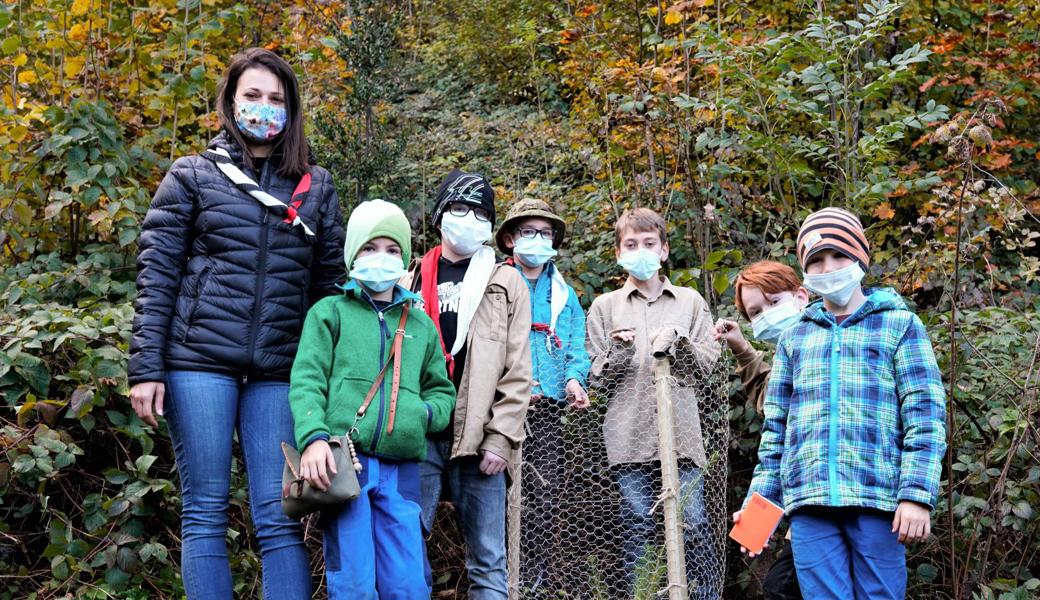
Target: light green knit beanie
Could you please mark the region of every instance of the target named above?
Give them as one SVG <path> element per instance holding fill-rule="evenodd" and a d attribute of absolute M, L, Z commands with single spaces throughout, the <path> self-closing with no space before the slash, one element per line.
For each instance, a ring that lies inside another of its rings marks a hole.
<path fill-rule="evenodd" d="M 347 271 L 351 270 L 355 257 L 365 243 L 375 238 L 384 237 L 394 240 L 401 248 L 403 261 L 406 269 L 411 259 L 411 230 L 409 221 L 403 211 L 395 204 L 379 199 L 374 199 L 359 204 L 351 213 L 347 223 L 344 248 L 344 255 Z"/>

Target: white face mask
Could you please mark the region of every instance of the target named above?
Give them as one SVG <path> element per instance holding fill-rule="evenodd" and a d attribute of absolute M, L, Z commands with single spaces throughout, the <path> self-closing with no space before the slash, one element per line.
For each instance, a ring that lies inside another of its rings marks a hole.
<path fill-rule="evenodd" d="M 542 266 L 550 259 L 558 254 L 552 246 L 553 241 L 544 239 L 539 234 L 532 238 L 527 238 L 518 236 L 514 243 L 514 256 L 524 265 L 532 268 Z"/>
<path fill-rule="evenodd" d="M 406 274 L 401 257 L 381 252 L 363 256 L 356 259 L 350 272 L 350 276 L 359 282 L 367 289 L 377 293 L 383 292 L 389 289 L 402 277 Z"/>
<path fill-rule="evenodd" d="M 616 263 L 630 273 L 632 276 L 641 281 L 646 281 L 651 279 L 661 268 L 661 259 L 659 253 L 643 248 L 645 249 L 631 250 L 622 252 Z"/>
<path fill-rule="evenodd" d="M 804 280 L 804 287 L 822 296 L 825 300 L 838 307 L 844 307 L 848 305 L 852 296 L 858 288 L 865 274 L 858 261 L 846 267 L 829 273 L 813 274 L 806 274 Z"/>
<path fill-rule="evenodd" d="M 790 298 L 757 315 L 751 322 L 754 336 L 757 340 L 773 343 L 777 341 L 781 334 L 800 320 L 802 312 L 795 298 Z"/>
<path fill-rule="evenodd" d="M 453 251 L 462 256 L 471 256 L 492 237 L 492 227 L 490 222 L 479 221 L 471 210 L 467 215 L 460 217 L 455 216 L 448 212 L 443 215 L 440 228 L 445 242 Z"/>

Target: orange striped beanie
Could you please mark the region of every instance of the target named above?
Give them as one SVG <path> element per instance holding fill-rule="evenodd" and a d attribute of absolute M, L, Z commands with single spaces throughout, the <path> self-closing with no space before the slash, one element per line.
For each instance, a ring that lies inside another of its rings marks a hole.
<path fill-rule="evenodd" d="M 804 272 L 808 259 L 817 252 L 824 249 L 832 249 L 860 263 L 865 272 L 870 263 L 869 246 L 862 225 L 857 216 L 844 209 L 829 207 L 810 214 L 801 225 L 797 241 L 797 256 Z"/>

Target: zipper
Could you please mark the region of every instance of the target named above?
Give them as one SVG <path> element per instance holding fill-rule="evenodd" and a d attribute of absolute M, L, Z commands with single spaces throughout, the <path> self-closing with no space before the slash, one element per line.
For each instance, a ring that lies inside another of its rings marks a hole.
<path fill-rule="evenodd" d="M 261 206 L 262 214 L 259 247 L 259 253 L 254 292 L 254 304 L 251 318 L 248 341 L 247 368 L 251 368 L 254 363 L 254 356 L 256 344 L 256 340 L 262 302 L 262 293 L 264 281 L 266 277 L 268 236 L 269 230 L 268 226 L 270 211 L 265 207 Z M 262 170 L 260 188 L 265 189 L 269 179 L 269 164 L 265 162 Z M 247 383 L 249 375 L 243 374 L 243 383 Z"/>
<path fill-rule="evenodd" d="M 829 451 L 828 460 L 828 472 L 830 503 L 836 506 L 840 503 L 837 466 L 837 455 L 839 451 L 839 436 L 840 416 L 839 412 L 840 374 L 841 326 L 836 324 L 833 329 L 830 372 L 830 404 L 828 438 Z"/>
<path fill-rule="evenodd" d="M 204 289 L 205 283 L 211 269 L 211 264 L 207 264 L 202 270 L 196 280 L 194 293 L 194 297 L 190 306 L 187 317 L 185 331 L 182 339 L 182 343 L 187 342 L 191 327 L 193 326 L 195 315 L 200 299 L 200 292 Z"/>
<path fill-rule="evenodd" d="M 380 438 L 382 431 L 385 406 L 385 380 L 380 384 L 379 397 L 379 409 L 373 437 L 370 447 L 371 452 L 375 453 L 377 444 Z M 377 366 L 377 374 L 383 367 L 385 349 L 387 336 L 389 335 L 385 320 L 384 313 L 377 309 L 377 313 L 380 325 L 380 351 Z M 370 304 L 375 308 L 370 299 L 369 300 Z"/>

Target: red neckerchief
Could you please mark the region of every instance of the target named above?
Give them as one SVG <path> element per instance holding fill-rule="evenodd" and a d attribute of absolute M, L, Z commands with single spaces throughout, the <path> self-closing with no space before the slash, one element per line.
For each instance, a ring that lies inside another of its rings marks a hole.
<path fill-rule="evenodd" d="M 287 216 L 284 220 L 285 223 L 292 224 L 296 219 L 299 207 L 301 206 L 310 190 L 311 186 L 311 174 L 308 172 L 303 175 L 297 186 L 292 194 L 290 201 L 287 207 Z"/>
<path fill-rule="evenodd" d="M 447 366 L 449 377 L 453 377 L 454 363 L 454 358 L 445 346 L 439 316 L 439 299 L 437 289 L 437 282 L 439 262 L 442 252 L 442 245 L 437 245 L 422 258 L 420 268 L 421 288 L 420 292 L 424 302 L 424 310 L 434 323 L 442 350 Z"/>
<path fill-rule="evenodd" d="M 550 326 L 548 323 L 540 323 L 532 322 L 531 327 L 532 331 L 546 333 L 551 343 L 552 343 L 558 348 L 562 348 L 562 341 L 554 330 Z M 513 257 L 509 257 L 504 262 L 511 266 L 515 266 Z"/>

